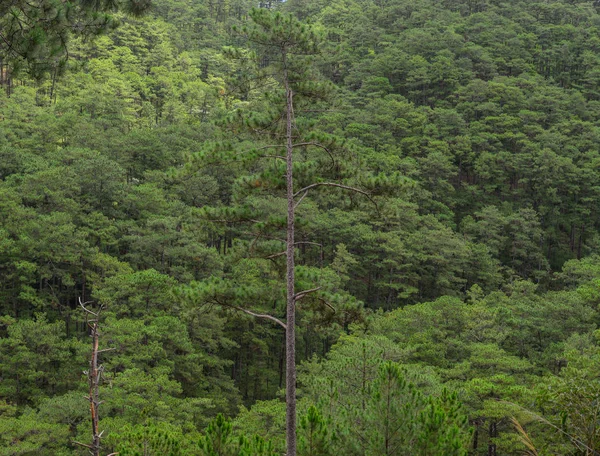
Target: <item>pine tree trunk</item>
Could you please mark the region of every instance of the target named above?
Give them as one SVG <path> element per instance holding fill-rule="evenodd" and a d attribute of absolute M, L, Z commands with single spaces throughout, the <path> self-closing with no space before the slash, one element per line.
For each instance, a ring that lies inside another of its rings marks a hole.
<path fill-rule="evenodd" d="M 110 349 L 99 350 L 99 316 L 101 309 L 97 312 L 93 312 L 85 307 L 80 298 L 79 302 L 83 310 L 94 318 L 87 322 L 92 340 L 92 351 L 90 361 L 89 369 L 87 373 L 88 378 L 89 394 L 87 398 L 89 401 L 90 407 L 92 438 L 91 444 L 80 443 L 75 441 L 74 443 L 87 448 L 92 456 L 100 456 L 102 432 L 99 432 L 99 418 L 98 411 L 99 407 L 102 402 L 99 398 L 99 386 L 102 376 L 103 366 L 98 364 L 98 357 L 99 353 L 110 350 Z M 115 456 L 114 452 L 107 456 Z"/>
<path fill-rule="evenodd" d="M 488 445 L 488 456 L 496 456 L 497 454 L 496 449 L 497 451 L 496 444 L 490 439 L 494 438 L 498 436 L 497 429 L 497 424 L 495 421 L 491 421 L 489 427 L 489 432 L 490 442 Z"/>
<path fill-rule="evenodd" d="M 295 291 L 294 287 L 295 277 L 294 249 L 295 239 L 295 231 L 294 227 L 295 217 L 295 206 L 293 184 L 293 147 L 292 138 L 293 116 L 293 94 L 289 84 L 286 62 L 286 48 L 281 48 L 284 68 L 284 82 L 286 94 L 286 173 L 287 195 L 287 244 L 286 248 L 287 262 L 287 290 L 286 331 L 286 433 L 287 451 L 286 456 L 296 456 L 296 376 L 295 353 Z"/>
<path fill-rule="evenodd" d="M 90 369 L 88 373 L 89 387 L 89 395 L 91 419 L 92 431 L 92 443 L 90 447 L 90 453 L 94 456 L 99 456 L 100 452 L 100 441 L 101 437 L 98 428 L 98 409 L 100 404 L 99 395 L 99 390 L 100 372 L 98 366 L 98 345 L 99 340 L 98 327 L 98 321 L 95 321 L 91 326 L 91 333 L 93 349 L 90 364 Z"/>

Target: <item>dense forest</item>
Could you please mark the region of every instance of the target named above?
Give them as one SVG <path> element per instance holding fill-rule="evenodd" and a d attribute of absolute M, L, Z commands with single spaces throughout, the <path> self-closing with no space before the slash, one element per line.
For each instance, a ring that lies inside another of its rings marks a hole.
<path fill-rule="evenodd" d="M 600 6 L 589 0 L 293 0 L 255 3 L 244 0 L 151 0 L 108 1 L 0 0 L 0 456 L 27 455 L 69 456 L 90 454 L 90 360 L 94 322 L 98 323 L 101 454 L 138 455 L 274 456 L 286 454 L 286 385 L 289 308 L 294 307 L 297 420 L 297 455 L 306 456 L 600 455 L 600 59 Z M 290 210 L 295 231 L 290 245 Z"/>

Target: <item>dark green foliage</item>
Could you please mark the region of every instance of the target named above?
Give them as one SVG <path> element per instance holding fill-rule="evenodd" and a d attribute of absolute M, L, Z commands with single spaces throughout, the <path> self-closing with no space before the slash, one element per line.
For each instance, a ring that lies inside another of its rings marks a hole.
<path fill-rule="evenodd" d="M 64 322 L 49 323 L 44 314 L 38 314 L 34 320 L 22 319 L 18 320 L 8 317 L 3 318 L 1 322 L 6 334 L 0 341 L 0 349 L 3 355 L 0 360 L 1 396 L 14 405 L 39 404 L 43 398 L 63 394 L 78 385 L 81 371 L 72 369 L 72 365 L 83 365 L 85 348 L 79 341 L 64 337 Z"/>
<path fill-rule="evenodd" d="M 33 2 L 22 1 L 6 2 L 0 8 L 0 68 L 8 73 L 1 76 L 0 81 L 4 83 L 9 78 L 9 74 L 18 71 L 22 64 L 26 66 L 33 77 L 41 77 L 49 70 L 53 70 L 56 78 L 56 72 L 64 69 L 68 52 L 68 44 L 73 35 L 94 36 L 117 26 L 118 20 L 114 13 L 120 10 L 135 15 L 142 15 L 150 6 L 150 0 L 78 0 L 74 2 L 63 2 L 55 0 L 37 0 Z M 9 66 L 1 66 L 8 62 Z"/>

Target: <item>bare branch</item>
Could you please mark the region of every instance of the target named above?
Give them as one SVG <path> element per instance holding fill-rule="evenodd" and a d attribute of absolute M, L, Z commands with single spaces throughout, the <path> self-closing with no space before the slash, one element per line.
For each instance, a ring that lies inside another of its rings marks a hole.
<path fill-rule="evenodd" d="M 291 147 L 311 146 L 317 147 L 325 151 L 329 156 L 331 160 L 332 164 L 331 168 L 335 167 L 335 160 L 331 151 L 327 147 L 320 143 L 316 142 L 302 142 L 304 143 L 299 143 L 293 144 L 293 146 Z"/>
<path fill-rule="evenodd" d="M 286 251 L 282 251 L 262 258 L 267 259 L 271 259 L 276 258 L 281 256 L 285 256 L 287 253 Z"/>
<path fill-rule="evenodd" d="M 254 150 L 259 151 L 272 148 L 278 148 L 282 149 L 285 147 L 279 144 L 274 144 L 272 145 L 268 145 L 253 149 Z M 279 159 L 285 161 L 286 157 L 285 156 L 277 155 L 262 155 L 258 158 L 274 158 Z"/>
<path fill-rule="evenodd" d="M 238 306 L 232 305 L 227 305 L 227 306 L 235 309 L 257 318 L 261 318 L 270 320 L 278 324 L 284 328 L 285 329 L 287 329 L 287 325 L 277 318 L 273 316 L 266 314 L 258 314 Z"/>
<path fill-rule="evenodd" d="M 330 182 L 322 182 L 320 183 L 314 183 L 305 187 L 298 191 L 293 194 L 294 198 L 300 194 L 308 191 L 314 188 L 321 186 L 336 187 L 344 189 L 353 191 L 364 195 L 370 197 L 368 193 L 362 190 L 355 187 L 348 186 L 341 184 Z"/>
<path fill-rule="evenodd" d="M 258 239 L 259 238 L 261 238 L 278 241 L 283 243 L 287 243 L 286 239 L 261 233 L 256 233 L 248 231 L 243 231 L 242 234 L 244 234 L 254 236 Z M 321 243 L 306 241 L 297 241 L 293 243 L 295 244 L 294 245 L 304 244 L 315 245 L 322 247 Z"/>
<path fill-rule="evenodd" d="M 262 155 L 262 156 L 258 158 L 273 158 L 278 159 L 284 161 L 285 161 L 285 157 L 277 155 Z"/>
<path fill-rule="evenodd" d="M 216 304 L 221 306 L 231 308 L 240 311 L 257 318 L 261 318 L 270 320 L 280 325 L 285 329 L 287 329 L 286 324 L 279 319 L 271 315 L 265 314 L 259 314 L 251 311 L 239 306 L 233 304 L 225 303 L 221 301 L 215 297 L 213 297 L 212 300 Z"/>
<path fill-rule="evenodd" d="M 88 445 L 78 442 L 74 442 L 89 449 L 92 456 L 100 456 L 100 443 L 104 432 L 98 430 L 99 417 L 98 410 L 103 401 L 99 400 L 99 386 L 102 376 L 104 370 L 103 366 L 98 364 L 98 357 L 99 353 L 111 350 L 111 348 L 107 349 L 99 350 L 99 315 L 102 309 L 101 305 L 98 312 L 93 312 L 84 306 L 90 302 L 84 302 L 78 297 L 80 306 L 86 313 L 86 317 L 93 316 L 87 323 L 90 329 L 90 335 L 92 339 L 92 351 L 90 359 L 90 366 L 89 370 L 85 372 L 88 378 L 89 389 L 89 393 L 86 398 L 89 402 L 92 432 L 92 443 Z"/>
<path fill-rule="evenodd" d="M 233 223 L 235 222 L 240 223 L 244 222 L 255 223 L 260 223 L 260 221 L 255 219 L 249 219 L 241 218 L 236 220 L 228 219 L 213 219 L 210 221 L 217 223 Z"/>
<path fill-rule="evenodd" d="M 307 295 L 311 293 L 315 292 L 321 289 L 322 287 L 320 286 L 315 288 L 302 291 L 294 294 L 293 300 L 298 301 L 303 298 Z"/>
<path fill-rule="evenodd" d="M 335 313 L 337 312 L 335 308 L 328 302 L 322 298 L 318 298 L 322 303 L 328 307 Z"/>
<path fill-rule="evenodd" d="M 82 302 L 82 301 L 80 297 L 78 298 L 79 302 L 79 303 L 83 310 L 87 313 L 94 316 L 94 317 L 99 318 L 99 313 L 97 313 L 93 312 L 85 307 L 86 304 L 90 304 L 91 302 L 92 301 Z"/>
<path fill-rule="evenodd" d="M 307 186 L 298 191 L 294 194 L 294 198 L 303 193 L 307 192 L 312 189 L 321 186 L 335 187 L 340 188 L 352 191 L 361 194 L 365 196 L 374 204 L 376 208 L 378 208 L 377 203 L 373 199 L 369 193 L 365 191 L 358 188 L 341 184 L 330 182 L 322 182 L 320 183 L 315 183 Z"/>
<path fill-rule="evenodd" d="M 293 244 L 295 245 L 303 244 L 310 245 L 314 245 L 318 246 L 322 248 L 323 246 L 321 243 L 308 241 L 298 241 Z"/>
<path fill-rule="evenodd" d="M 333 156 L 331 151 L 327 147 L 320 143 L 310 141 L 312 142 L 308 142 L 296 143 L 291 145 L 292 148 L 311 146 L 317 147 L 325 151 L 329 156 L 332 162 L 332 168 L 335 164 L 335 160 Z M 280 144 L 273 144 L 271 145 L 267 145 L 254 149 L 258 151 L 267 149 L 272 148 L 284 148 L 284 146 Z M 287 157 L 276 155 L 263 155 L 259 158 L 275 158 L 280 159 L 285 161 Z"/>
<path fill-rule="evenodd" d="M 309 191 L 305 191 L 300 198 L 295 204 L 294 209 L 296 209 L 301 203 L 303 199 L 307 196 L 308 192 Z"/>

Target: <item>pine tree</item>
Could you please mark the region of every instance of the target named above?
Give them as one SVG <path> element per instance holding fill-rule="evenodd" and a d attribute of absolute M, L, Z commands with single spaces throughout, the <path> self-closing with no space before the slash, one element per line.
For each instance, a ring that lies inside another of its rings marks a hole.
<path fill-rule="evenodd" d="M 249 98 L 228 120 L 227 126 L 233 137 L 252 142 L 254 147 L 248 147 L 248 142 L 241 142 L 241 147 L 224 142 L 211 145 L 191 160 L 188 168 L 226 162 L 247 166 L 251 173 L 235 181 L 233 207 L 204 209 L 207 217 L 230 225 L 249 224 L 255 236 L 247 250 L 255 252 L 261 248 L 260 240 L 266 240 L 263 260 L 285 257 L 285 318 L 247 309 L 247 302 L 257 302 L 258 294 L 267 302 L 264 292 L 242 283 L 232 287 L 219 280 L 207 281 L 193 290 L 197 299 L 242 311 L 252 316 L 272 320 L 286 329 L 286 441 L 288 456 L 296 456 L 296 309 L 298 301 L 308 302 L 314 299 L 322 312 L 336 313 L 324 297 L 337 299 L 346 305 L 331 285 L 332 280 L 324 280 L 322 284 L 317 283 L 322 271 L 296 265 L 294 255 L 298 245 L 318 245 L 312 241 L 296 241 L 297 218 L 296 211 L 308 194 L 320 187 L 334 187 L 345 191 L 358 192 L 370 198 L 370 194 L 347 181 L 352 172 L 344 164 L 352 161 L 340 154 L 346 151 L 337 138 L 316 130 L 304 115 L 300 120 L 296 114 L 325 100 L 331 86 L 321 80 L 311 59 L 318 52 L 319 36 L 313 28 L 303 24 L 292 16 L 256 8 L 250 12 L 252 23 L 238 30 L 254 46 L 252 51 L 228 48 L 230 57 L 243 61 L 252 71 L 238 76 L 242 90 L 237 94 L 241 99 Z M 260 203 L 248 196 L 253 192 L 283 196 L 283 200 L 271 200 L 268 212 L 257 213 Z M 285 252 L 273 252 L 273 244 L 285 242 Z M 285 215 L 272 211 L 274 201 L 280 210 L 285 203 Z M 264 94 L 256 99 L 255 93 L 260 91 Z M 265 159 L 274 164 L 264 166 Z M 332 268 L 331 275 L 338 274 Z M 356 308 L 356 300 L 350 300 Z M 278 294 L 273 293 L 272 302 Z"/>
<path fill-rule="evenodd" d="M 298 454 L 302 456 L 334 456 L 337 440 L 336 434 L 332 429 L 332 424 L 330 419 L 326 419 L 318 408 L 314 406 L 310 406 L 306 414 L 300 419 L 299 434 L 299 443 Z"/>
<path fill-rule="evenodd" d="M 151 6 L 151 0 L 77 0 L 73 2 L 66 2 L 59 0 L 17 0 L 8 2 L 0 2 L 0 84 L 9 81 L 9 75 L 16 72 L 24 66 L 33 77 L 41 77 L 50 70 L 58 71 L 64 67 L 68 53 L 68 42 L 74 36 L 94 36 L 117 26 L 116 12 L 121 11 L 135 15 L 141 15 Z"/>

